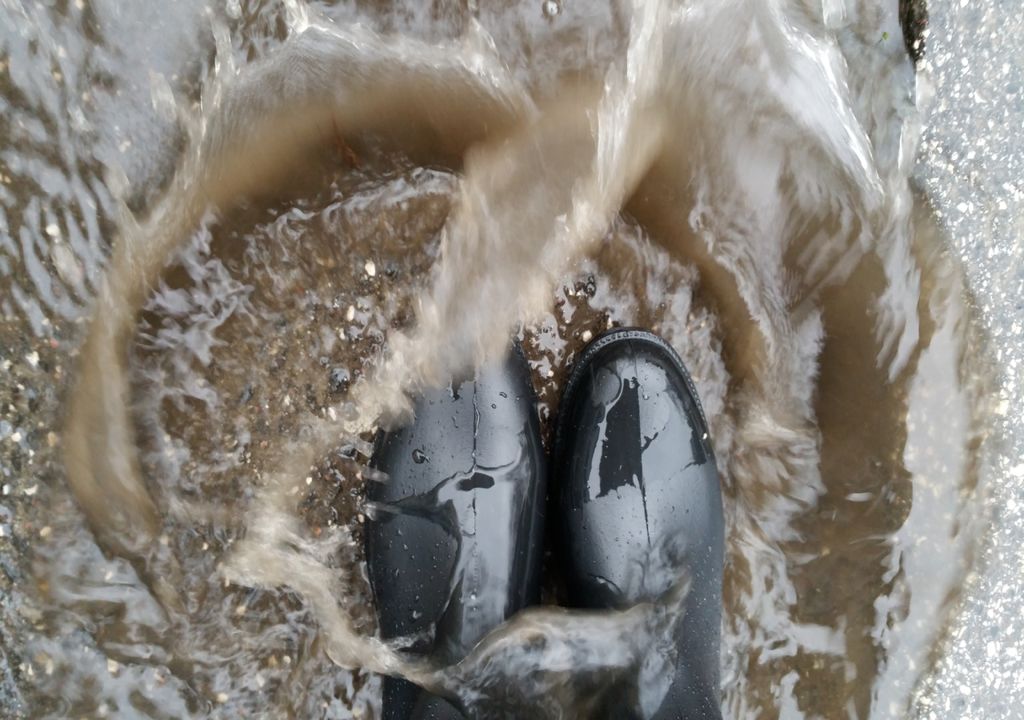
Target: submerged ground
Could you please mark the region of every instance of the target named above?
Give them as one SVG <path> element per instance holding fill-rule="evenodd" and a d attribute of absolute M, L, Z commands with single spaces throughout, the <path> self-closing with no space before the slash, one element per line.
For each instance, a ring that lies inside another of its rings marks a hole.
<path fill-rule="evenodd" d="M 13 716 L 367 716 L 376 712 L 384 650 L 366 642 L 374 628 L 360 573 L 361 464 L 375 415 L 407 381 L 466 359 L 510 330 L 525 342 L 547 420 L 571 357 L 593 335 L 615 324 L 644 324 L 666 335 L 688 363 L 704 398 L 723 472 L 730 526 L 723 658 L 726 717 L 1012 717 L 1024 699 L 1020 637 L 1021 438 L 1022 152 L 1011 130 L 1022 118 L 1019 15 L 998 2 L 932 7 L 925 52 L 916 76 L 903 46 L 897 9 L 871 3 L 649 4 L 389 7 L 259 2 L 130 7 L 81 3 L 4 5 L 0 12 L 0 289 L 0 707 Z M 116 310 L 131 308 L 124 392 L 105 392 L 116 373 Z M 105 484 L 137 458 L 141 485 Z M 82 378 L 95 378 L 98 400 L 81 411 Z M 315 120 L 278 133 L 275 116 Z M 366 120 L 360 110 L 380 106 L 392 114 Z M 124 414 L 135 438 L 112 432 Z M 255 191 L 247 183 L 264 171 L 273 178 Z M 68 451 L 83 436 L 88 453 Z"/>

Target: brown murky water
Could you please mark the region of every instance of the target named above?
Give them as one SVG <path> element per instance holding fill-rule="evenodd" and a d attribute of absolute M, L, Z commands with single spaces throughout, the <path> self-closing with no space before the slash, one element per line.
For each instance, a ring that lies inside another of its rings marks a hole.
<path fill-rule="evenodd" d="M 0 702 L 13 712 L 42 717 L 375 717 L 379 711 L 378 669 L 418 676 L 374 636 L 360 553 L 365 453 L 377 416 L 402 404 L 403 394 L 497 351 L 517 334 L 531 363 L 546 425 L 575 352 L 606 327 L 638 324 L 661 332 L 686 360 L 702 397 L 720 464 L 728 523 L 723 652 L 723 709 L 726 717 L 902 717 L 933 660 L 978 538 L 975 456 L 985 428 L 983 343 L 970 322 L 965 291 L 924 203 L 911 192 L 902 160 L 917 129 L 901 95 L 913 92 L 903 48 L 876 41 L 895 24 L 895 11 L 864 2 L 850 13 L 840 39 L 801 2 L 727 9 L 709 3 L 475 8 L 342 8 L 294 3 L 232 3 L 213 25 L 220 49 L 158 45 L 151 84 L 160 119 L 137 115 L 133 132 L 157 146 L 141 160 L 114 159 L 105 141 L 80 129 L 131 103 L 133 47 L 95 59 L 116 22 L 108 8 L 2 9 L 11 29 L 32 18 L 34 40 L 8 31 L 0 97 L 5 102 L 0 277 L 3 290 L 0 543 L 3 651 Z M 69 52 L 91 59 L 73 91 Z M 480 681 L 468 667 L 459 682 Z"/>

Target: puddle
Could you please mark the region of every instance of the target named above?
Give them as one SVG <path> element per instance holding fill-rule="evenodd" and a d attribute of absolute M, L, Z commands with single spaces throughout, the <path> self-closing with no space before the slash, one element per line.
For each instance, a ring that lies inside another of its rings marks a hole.
<path fill-rule="evenodd" d="M 722 477 L 727 524 L 722 662 L 725 717 L 881 717 L 905 714 L 934 661 L 980 537 L 979 451 L 990 409 L 984 339 L 969 311 L 969 296 L 926 200 L 911 191 L 907 175 L 919 127 L 913 111 L 914 76 L 894 9 L 856 2 L 828 12 L 788 3 L 587 5 L 551 2 L 489 8 L 341 7 L 295 2 L 183 5 L 115 51 L 117 32 L 144 23 L 101 4 L 0 12 L 31 22 L 31 32 L 6 35 L 0 237 L 2 383 L 0 434 L 0 587 L 8 599 L 1 610 L 0 703 L 31 716 L 236 717 L 246 715 L 373 717 L 379 713 L 379 671 L 402 674 L 450 694 L 475 697 L 481 713 L 505 711 L 493 689 L 528 666 L 536 670 L 515 701 L 538 712 L 585 712 L 584 700 L 561 691 L 566 675 L 598 679 L 634 666 L 637 653 L 673 618 L 672 605 L 568 619 L 552 606 L 527 612 L 453 669 L 413 662 L 376 638 L 361 554 L 368 452 L 378 421 L 409 409 L 406 394 L 447 379 L 520 339 L 531 367 L 547 434 L 572 360 L 593 336 L 612 326 L 641 325 L 664 335 L 685 361 L 701 395 Z M 559 666 L 559 642 L 577 648 L 577 668 Z M 151 55 L 134 41 L 163 31 Z M 549 639 L 549 655 L 529 646 L 538 633 Z M 174 24 L 203 31 L 185 44 Z M 109 119 L 129 107 L 121 128 Z"/>

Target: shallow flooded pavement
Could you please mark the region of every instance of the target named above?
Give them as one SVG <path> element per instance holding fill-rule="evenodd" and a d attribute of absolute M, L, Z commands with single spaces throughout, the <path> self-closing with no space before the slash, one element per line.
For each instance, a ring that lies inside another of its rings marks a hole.
<path fill-rule="evenodd" d="M 963 711 L 949 658 L 982 651 L 964 643 L 964 622 L 1014 581 L 989 570 L 1017 506 L 993 522 L 991 505 L 1022 479 L 1011 447 L 1017 315 L 993 305 L 980 256 L 961 264 L 932 164 L 943 134 L 927 130 L 923 188 L 911 180 L 926 99 L 942 108 L 941 66 L 916 75 L 903 43 L 897 8 L 872 2 L 654 2 L 401 5 L 249 2 L 122 6 L 88 1 L 0 5 L 0 484 L 0 706 L 7 715 L 41 717 L 379 717 L 380 672 L 404 675 L 492 714 L 507 711 L 490 692 L 514 682 L 521 716 L 572 715 L 587 702 L 571 694 L 559 660 L 530 642 L 538 632 L 577 648 L 573 672 L 599 678 L 664 629 L 642 612 L 566 619 L 548 607 L 527 611 L 455 669 L 414 662 L 377 639 L 362 562 L 363 483 L 381 481 L 366 465 L 374 429 L 408 409 L 407 395 L 494 356 L 515 335 L 529 358 L 547 433 L 568 368 L 589 339 L 611 326 L 642 325 L 665 335 L 687 363 L 702 396 L 722 477 L 727 523 L 722 705 L 724 717 L 901 717 Z M 1003 699 L 1020 696 L 1020 658 L 993 636 L 989 664 L 1007 674 Z M 990 209 L 992 253 L 1007 244 L 1020 197 L 1014 206 Z M 549 576 L 546 602 L 558 601 L 559 578 Z"/>

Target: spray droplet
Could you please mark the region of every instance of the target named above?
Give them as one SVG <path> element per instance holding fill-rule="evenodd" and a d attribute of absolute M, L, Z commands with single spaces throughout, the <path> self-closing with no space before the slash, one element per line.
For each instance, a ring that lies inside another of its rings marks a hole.
<path fill-rule="evenodd" d="M 422 450 L 417 448 L 413 450 L 412 456 L 415 463 L 420 464 L 425 462 L 429 462 L 429 458 Z"/>
<path fill-rule="evenodd" d="M 553 18 L 559 14 L 561 8 L 559 3 L 555 0 L 545 0 L 542 6 L 544 15 L 548 18 Z"/>

